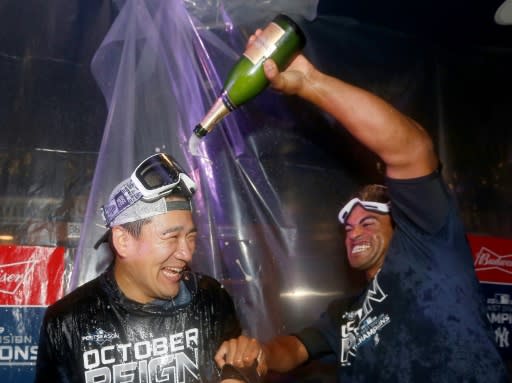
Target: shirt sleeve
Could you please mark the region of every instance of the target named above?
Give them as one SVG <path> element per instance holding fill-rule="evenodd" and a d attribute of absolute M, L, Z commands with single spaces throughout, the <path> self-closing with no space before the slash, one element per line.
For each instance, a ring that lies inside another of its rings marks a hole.
<path fill-rule="evenodd" d="M 304 345 L 308 353 L 309 359 L 314 359 L 321 358 L 328 355 L 336 355 L 339 345 L 340 335 L 339 331 L 341 324 L 343 315 L 357 299 L 357 295 L 338 299 L 331 302 L 328 307 L 313 324 L 292 335 L 296 336 Z"/>
<path fill-rule="evenodd" d="M 387 178 L 386 183 L 388 187 L 391 200 L 391 214 L 395 222 L 400 224 L 401 220 L 407 220 L 427 233 L 432 234 L 438 232 L 445 222 L 451 208 L 455 203 L 455 198 L 449 190 L 441 175 L 441 168 L 426 176 L 412 179 L 400 180 Z"/>
<path fill-rule="evenodd" d="M 303 329 L 299 332 L 292 335 L 298 338 L 300 342 L 304 345 L 308 353 L 308 359 L 315 359 L 332 353 L 333 351 L 330 346 L 323 334 L 319 330 L 317 327 L 311 326 Z"/>

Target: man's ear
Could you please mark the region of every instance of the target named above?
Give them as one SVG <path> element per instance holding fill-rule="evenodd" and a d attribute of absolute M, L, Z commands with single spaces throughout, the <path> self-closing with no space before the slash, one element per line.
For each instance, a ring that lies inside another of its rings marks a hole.
<path fill-rule="evenodd" d="M 129 250 L 131 247 L 131 242 L 133 238 L 128 232 L 128 231 L 123 228 L 119 226 L 114 226 L 112 229 L 112 241 L 113 245 L 116 250 L 117 254 L 122 258 L 126 258 L 129 254 Z"/>

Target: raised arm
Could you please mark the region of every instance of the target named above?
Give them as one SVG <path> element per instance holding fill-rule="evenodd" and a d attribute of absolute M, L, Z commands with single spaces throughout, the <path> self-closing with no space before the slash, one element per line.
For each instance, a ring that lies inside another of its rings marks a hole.
<path fill-rule="evenodd" d="M 273 88 L 287 94 L 295 94 L 316 105 L 333 116 L 340 123 L 359 141 L 382 159 L 386 166 L 386 172 L 389 177 L 399 179 L 419 177 L 430 173 L 437 167 L 438 161 L 434 151 L 432 142 L 428 134 L 418 123 L 401 113 L 386 101 L 367 91 L 321 72 L 310 63 L 303 55 L 298 55 L 286 70 L 280 73 L 273 60 L 267 60 L 264 65 L 265 73 Z"/>

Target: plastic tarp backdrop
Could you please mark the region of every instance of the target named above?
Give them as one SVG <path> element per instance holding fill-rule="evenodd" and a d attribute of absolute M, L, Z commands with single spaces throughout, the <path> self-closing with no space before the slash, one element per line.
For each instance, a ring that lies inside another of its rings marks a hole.
<path fill-rule="evenodd" d="M 243 318 L 258 318 L 257 322 L 248 321 L 245 326 L 251 333 L 265 338 L 277 332 L 273 328 L 280 318 L 273 318 L 275 299 L 280 294 L 273 280 L 282 267 L 275 262 L 294 252 L 288 248 L 295 233 L 294 224 L 288 220 L 273 185 L 260 161 L 258 149 L 247 138 L 262 124 L 250 115 L 235 113 L 227 119 L 224 125 L 206 138 L 195 157 L 188 152 L 188 141 L 194 125 L 198 123 L 221 90 L 223 76 L 243 51 L 248 35 L 243 33 L 244 26 L 252 33 L 257 25 L 263 26 L 280 11 L 293 17 L 314 19 L 316 12 L 316 1 L 288 2 L 254 2 L 252 6 L 242 2 L 192 2 L 149 0 L 118 1 L 120 12 L 92 61 L 92 71 L 106 99 L 108 113 L 72 278 L 71 289 L 96 276 L 113 258 L 104 244 L 98 253 L 91 247 L 104 230 L 98 211 L 114 186 L 128 176 L 138 162 L 157 151 L 169 152 L 186 167 L 199 185 L 199 191 L 193 200 L 200 237 L 200 247 L 195 256 L 194 267 L 219 279 L 238 297 L 238 307 Z M 286 115 L 286 120 L 276 120 L 275 124 L 290 123 Z"/>

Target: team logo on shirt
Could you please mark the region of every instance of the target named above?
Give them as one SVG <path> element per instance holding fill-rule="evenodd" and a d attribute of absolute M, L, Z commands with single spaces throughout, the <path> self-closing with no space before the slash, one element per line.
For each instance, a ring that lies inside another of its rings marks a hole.
<path fill-rule="evenodd" d="M 341 326 L 341 350 L 340 365 L 351 365 L 350 361 L 356 354 L 358 347 L 372 338 L 377 345 L 379 339 L 378 334 L 379 330 L 386 326 L 390 321 L 389 315 L 385 314 L 380 314 L 376 316 L 371 316 L 374 304 L 382 302 L 388 297 L 378 284 L 378 276 L 376 276 L 368 290 L 362 306 L 358 310 L 347 312 L 343 315 L 343 323 Z"/>
<path fill-rule="evenodd" d="M 94 342 L 100 345 L 102 345 L 106 342 L 114 340 L 119 338 L 119 335 L 116 333 L 109 332 L 102 330 L 104 329 L 98 328 L 100 329 L 95 330 L 95 332 L 89 334 L 82 337 L 82 341 L 90 342 Z"/>

